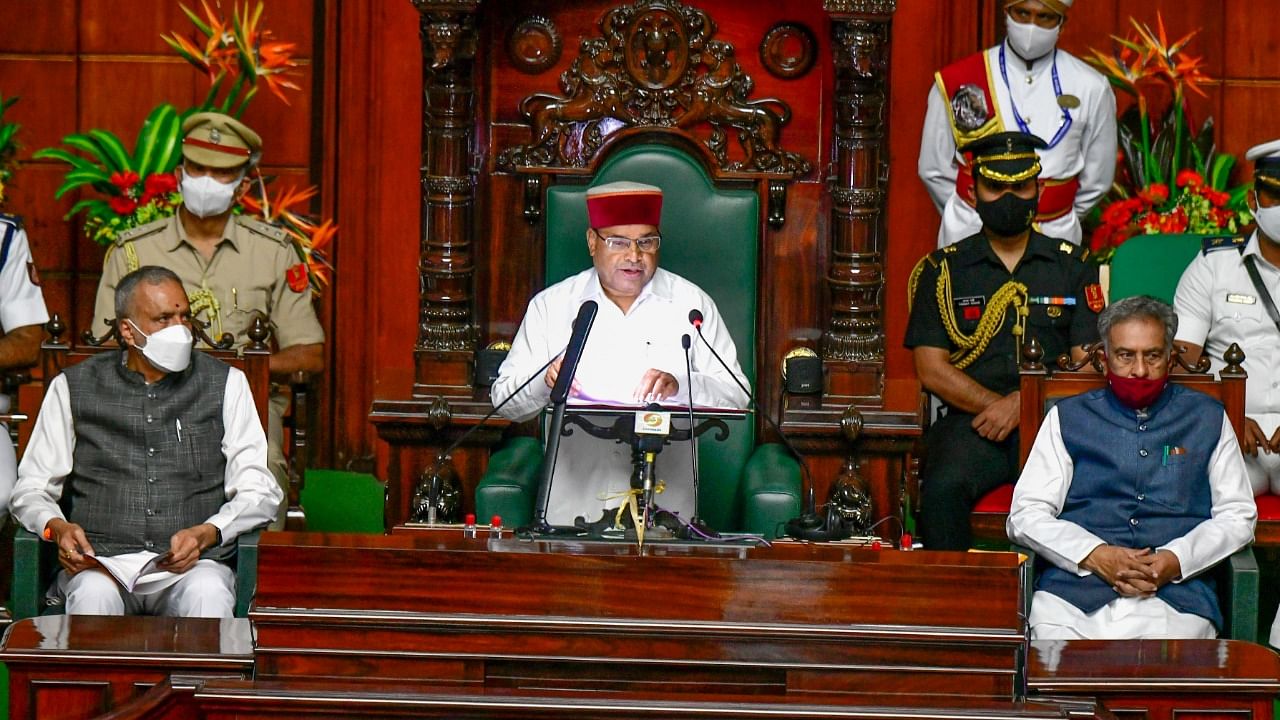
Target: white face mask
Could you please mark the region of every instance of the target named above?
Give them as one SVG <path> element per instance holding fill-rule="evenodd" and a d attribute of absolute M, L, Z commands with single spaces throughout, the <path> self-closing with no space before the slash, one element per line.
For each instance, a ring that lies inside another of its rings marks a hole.
<path fill-rule="evenodd" d="M 1257 208 L 1253 213 L 1258 227 L 1267 237 L 1273 241 L 1280 241 L 1280 205 L 1269 207 L 1262 207 L 1259 203 Z M 1255 195 L 1255 203 L 1258 202 L 1256 194 Z"/>
<path fill-rule="evenodd" d="M 1056 27 L 1049 29 L 1043 28 L 1033 23 L 1029 24 L 1018 23 L 1011 17 L 1006 14 L 1007 41 L 1012 49 L 1022 58 L 1026 60 L 1036 60 L 1046 55 L 1054 49 L 1060 33 L 1061 23 Z"/>
<path fill-rule="evenodd" d="M 236 189 L 242 179 L 238 178 L 230 183 L 222 183 L 210 176 L 192 177 L 184 171 L 181 186 L 183 204 L 187 210 L 198 217 L 205 218 L 222 214 L 229 210 L 235 198 Z"/>
<path fill-rule="evenodd" d="M 131 320 L 125 320 L 148 342 L 142 347 L 135 346 L 152 365 L 158 369 L 170 373 L 182 372 L 190 365 L 193 349 L 194 337 L 190 329 L 184 324 L 170 325 L 148 336 Z"/>

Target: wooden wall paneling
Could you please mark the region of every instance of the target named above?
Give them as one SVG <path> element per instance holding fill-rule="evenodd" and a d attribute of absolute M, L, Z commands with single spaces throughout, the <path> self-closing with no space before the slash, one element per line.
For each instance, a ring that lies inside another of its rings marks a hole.
<path fill-rule="evenodd" d="M 77 66 L 73 55 L 61 54 L 25 55 L 0 55 L 0 90 L 6 100 L 17 96 L 19 101 L 5 113 L 5 120 L 18 122 L 22 127 L 17 137 L 21 146 L 19 158 L 28 161 L 31 154 L 40 148 L 57 144 L 63 136 L 75 130 L 76 116 Z"/>
<path fill-rule="evenodd" d="M 128 149 L 132 150 L 139 130 L 148 113 L 161 102 L 170 102 L 181 110 L 191 106 L 203 99 L 203 92 L 198 98 L 191 77 L 195 71 L 181 59 L 147 56 L 101 55 L 86 56 L 81 55 L 78 92 L 79 100 L 77 127 L 81 130 L 99 128 L 116 134 Z"/>
<path fill-rule="evenodd" d="M 887 199 L 888 237 L 886 244 L 886 279 L 884 295 L 886 377 L 915 377 L 911 354 L 902 346 L 907 320 L 907 277 L 917 261 L 935 248 L 940 216 L 916 172 L 916 167 L 928 95 L 933 85 L 933 73 L 947 62 L 974 50 L 972 39 L 957 48 L 958 36 L 975 37 L 977 30 L 977 11 L 967 12 L 967 4 L 956 2 L 954 12 L 938 21 L 937 8 L 928 3 L 903 2 L 896 9 L 893 26 L 893 41 L 890 47 L 893 85 L 888 112 L 890 127 L 889 146 L 890 168 Z M 938 32 L 939 23 L 944 31 Z"/>
<path fill-rule="evenodd" d="M 1245 0 L 1226 0 L 1221 3 L 1223 18 L 1223 35 L 1224 42 L 1223 53 L 1223 72 L 1228 80 L 1256 80 L 1277 82 L 1275 58 L 1280 55 L 1280 37 L 1274 31 L 1271 13 L 1273 9 Z"/>
<path fill-rule="evenodd" d="M 1243 154 L 1251 146 L 1280 137 L 1280 116 L 1274 111 L 1280 101 L 1280 83 L 1241 81 L 1228 83 L 1223 89 L 1223 107 L 1231 109 L 1220 119 L 1219 136 L 1224 150 L 1235 153 L 1242 166 L 1235 178 L 1239 183 L 1251 180 L 1251 164 L 1244 161 Z"/>
<path fill-rule="evenodd" d="M 194 29 L 177 2 L 165 0 L 141 0 L 130 3 L 129 13 L 122 13 L 120 5 L 110 0 L 78 0 L 77 27 L 79 31 L 79 49 L 80 53 L 105 54 L 128 54 L 162 56 L 171 55 L 171 51 L 161 38 L 161 34 L 177 31 L 187 35 L 191 39 L 195 40 Z M 199 3 L 188 3 L 200 16 L 204 17 Z M 222 7 L 229 12 L 229 6 Z"/>
<path fill-rule="evenodd" d="M 61 53 L 75 53 L 77 40 L 76 23 L 76 10 L 77 4 L 75 0 L 8 0 L 0 5 L 0 27 L 21 30 L 0 33 L 0 53 L 33 54 Z"/>
<path fill-rule="evenodd" d="M 371 5 L 348 3 L 338 4 L 339 37 L 336 110 L 338 117 L 335 203 L 341 231 L 334 258 L 339 280 L 335 281 L 332 374 L 341 390 L 334 396 L 336 460 L 360 457 L 373 450 L 374 434 L 368 419 L 376 382 L 385 384 L 379 395 L 409 394 L 410 377 L 402 389 L 396 385 L 397 372 L 412 369 L 417 316 L 405 308 L 418 284 L 417 265 L 419 225 L 419 155 L 411 150 L 420 146 L 421 92 L 421 48 L 417 34 L 418 14 L 410 2 L 388 2 Z M 381 445 L 380 455 L 385 467 L 386 445 Z"/>
<path fill-rule="evenodd" d="M 303 88 L 303 92 L 285 92 L 290 104 L 285 104 L 265 87 L 261 88 L 242 118 L 245 123 L 261 135 L 263 142 L 262 162 L 266 164 L 307 168 L 312 164 L 311 147 L 312 96 L 309 90 L 312 86 L 312 67 L 308 58 L 304 60 L 291 80 Z M 209 86 L 206 79 L 192 73 L 196 98 L 202 98 Z M 311 184 L 309 176 L 303 179 L 301 187 Z"/>

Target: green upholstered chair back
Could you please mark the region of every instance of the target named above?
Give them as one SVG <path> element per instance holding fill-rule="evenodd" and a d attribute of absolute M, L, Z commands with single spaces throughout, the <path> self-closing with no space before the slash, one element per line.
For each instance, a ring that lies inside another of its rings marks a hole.
<path fill-rule="evenodd" d="M 1177 286 L 1183 272 L 1201 249 L 1206 236 L 1186 234 L 1156 235 L 1140 235 L 1129 239 L 1117 248 L 1111 263 L 1111 275 L 1109 297 L 1109 302 L 1137 295 L 1149 295 L 1172 303 Z"/>
<path fill-rule="evenodd" d="M 308 531 L 331 532 L 384 533 L 385 497 L 386 485 L 370 475 L 346 471 L 307 469 L 300 500 L 305 513 Z"/>
<path fill-rule="evenodd" d="M 717 189 L 697 159 L 679 149 L 658 143 L 629 146 L 613 153 L 595 175 L 591 186 L 624 180 L 656 185 L 665 191 L 660 231 L 663 237 L 659 265 L 701 286 L 715 301 L 736 344 L 739 362 L 754 388 L 759 205 L 757 195 L 749 190 Z M 734 422 L 729 440 L 719 443 L 706 439 L 699 443 L 700 490 L 699 515 L 717 529 L 736 529 L 740 498 L 738 484 L 742 469 L 754 447 L 752 421 Z M 546 203 L 547 250 L 546 281 L 548 286 L 591 266 L 586 241 L 588 225 L 585 202 L 586 186 L 558 186 L 549 188 Z"/>

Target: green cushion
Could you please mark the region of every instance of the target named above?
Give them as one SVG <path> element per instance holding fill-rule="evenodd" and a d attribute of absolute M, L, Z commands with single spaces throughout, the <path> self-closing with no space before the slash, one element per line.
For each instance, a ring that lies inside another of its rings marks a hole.
<path fill-rule="evenodd" d="M 300 500 L 305 513 L 307 530 L 324 532 L 384 533 L 385 484 L 366 474 L 333 470 L 307 470 Z"/>
<path fill-rule="evenodd" d="M 536 497 L 539 471 L 543 456 L 541 441 L 531 437 L 516 437 L 507 442 L 502 448 L 491 455 L 486 473 L 477 488 L 476 497 L 477 523 L 487 523 L 495 515 L 501 517 L 504 527 L 526 527 L 532 520 L 533 502 Z"/>
<path fill-rule="evenodd" d="M 1109 294 L 1109 302 L 1137 295 L 1149 295 L 1172 303 L 1177 286 L 1183 272 L 1201 249 L 1206 236 L 1189 234 L 1137 235 L 1126 241 L 1116 250 L 1111 263 L 1111 276 Z"/>

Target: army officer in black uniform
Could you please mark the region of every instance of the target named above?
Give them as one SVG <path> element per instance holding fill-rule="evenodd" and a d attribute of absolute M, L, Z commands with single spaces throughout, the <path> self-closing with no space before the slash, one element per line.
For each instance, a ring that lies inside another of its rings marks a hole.
<path fill-rule="evenodd" d="M 968 514 L 983 494 L 1018 477 L 1019 349 L 1027 337 L 1037 338 L 1049 359 L 1069 350 L 1078 359 L 1084 356 L 1084 346 L 1098 340 L 1096 317 L 1105 305 L 1095 265 L 1085 262 L 1087 251 L 1065 240 L 1046 237 L 1033 228 L 1039 194 L 1040 163 L 1036 150 L 1047 147 L 1042 140 L 1030 134 L 1005 132 L 980 139 L 960 149 L 970 156 L 976 179 L 977 211 L 984 224 L 979 233 L 925 256 L 912 273 L 909 292 L 912 302 L 905 343 L 912 351 L 917 375 L 926 389 L 940 398 L 949 412 L 927 430 L 920 513 L 922 538 L 927 549 L 966 550 L 972 542 Z"/>

